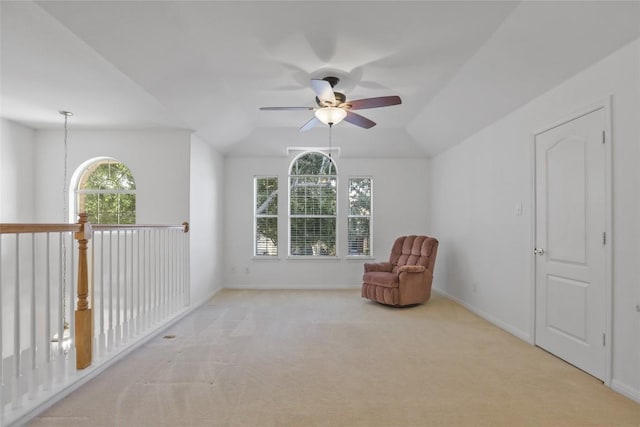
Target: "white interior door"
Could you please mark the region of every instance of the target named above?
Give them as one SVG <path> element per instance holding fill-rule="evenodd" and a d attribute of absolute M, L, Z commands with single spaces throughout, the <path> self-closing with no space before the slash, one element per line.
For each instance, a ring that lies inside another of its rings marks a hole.
<path fill-rule="evenodd" d="M 604 381 L 606 370 L 606 307 L 605 303 L 606 269 L 606 229 L 605 170 L 606 154 L 604 140 L 605 110 L 598 109 L 535 136 L 536 174 L 536 226 L 535 271 L 536 277 L 535 344 Z"/>

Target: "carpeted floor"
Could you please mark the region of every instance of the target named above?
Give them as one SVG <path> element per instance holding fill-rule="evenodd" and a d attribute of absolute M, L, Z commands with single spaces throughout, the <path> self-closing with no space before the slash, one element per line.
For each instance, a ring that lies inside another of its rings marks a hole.
<path fill-rule="evenodd" d="M 436 295 L 425 305 L 401 309 L 390 308 L 361 299 L 358 291 L 224 291 L 164 334 L 176 337 L 155 339 L 32 421 L 33 426 L 453 426 L 640 426 L 640 405 L 612 391 L 589 375 L 491 325 L 455 303 Z"/>

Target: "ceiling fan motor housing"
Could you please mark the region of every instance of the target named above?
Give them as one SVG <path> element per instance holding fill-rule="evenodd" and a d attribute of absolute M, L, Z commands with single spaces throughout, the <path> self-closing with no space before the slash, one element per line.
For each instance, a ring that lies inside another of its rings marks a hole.
<path fill-rule="evenodd" d="M 328 76 L 329 77 L 324 77 L 323 80 L 328 81 L 332 88 L 336 86 L 338 84 L 340 80 L 338 77 Z"/>
<path fill-rule="evenodd" d="M 341 106 L 341 104 L 345 103 L 346 99 L 346 96 L 342 93 L 338 92 L 334 92 L 334 96 L 336 101 L 335 104 L 332 104 L 328 101 L 322 101 L 316 96 L 315 101 L 316 99 L 316 102 L 319 107 L 334 106 Z"/>
<path fill-rule="evenodd" d="M 320 108 L 331 106 L 336 106 L 334 107 L 341 106 L 346 100 L 346 96 L 342 93 L 338 92 L 334 92 L 335 102 L 336 103 L 332 103 L 326 100 L 322 101 L 316 96 L 315 100 L 317 104 Z M 327 76 L 321 79 L 329 83 L 332 89 L 341 81 L 338 77 L 331 76 Z"/>

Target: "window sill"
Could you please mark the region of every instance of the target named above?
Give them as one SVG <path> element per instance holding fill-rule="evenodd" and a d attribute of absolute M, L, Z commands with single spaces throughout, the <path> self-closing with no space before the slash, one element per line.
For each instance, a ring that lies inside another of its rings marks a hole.
<path fill-rule="evenodd" d="M 376 259 L 377 258 L 368 255 L 364 256 L 366 255 L 358 256 L 360 255 L 350 255 L 345 258 L 345 259 L 349 261 L 362 261 L 360 260 L 368 261 L 372 261 Z"/>
<path fill-rule="evenodd" d="M 342 259 L 338 256 L 287 256 L 285 260 L 302 261 L 312 260 L 327 261 L 334 261 Z M 347 261 L 375 261 L 376 257 L 368 256 L 348 255 L 343 258 Z M 274 262 L 283 260 L 278 256 L 253 256 L 251 260 L 258 261 L 270 261 Z"/>

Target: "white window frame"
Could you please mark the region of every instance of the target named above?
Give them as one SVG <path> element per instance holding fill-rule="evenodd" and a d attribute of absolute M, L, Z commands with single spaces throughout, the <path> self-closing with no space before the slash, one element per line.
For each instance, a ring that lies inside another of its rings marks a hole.
<path fill-rule="evenodd" d="M 348 204 L 347 225 L 347 256 L 353 258 L 373 258 L 373 211 L 374 189 L 374 180 L 372 176 L 349 176 L 347 184 L 347 200 Z M 350 252 L 351 244 L 350 246 L 349 223 L 352 218 L 369 218 L 369 234 L 368 238 L 369 242 L 369 254 L 353 254 Z M 351 215 L 351 200 L 349 192 L 352 180 L 362 180 L 367 178 L 370 182 L 370 196 L 369 215 Z"/>
<path fill-rule="evenodd" d="M 276 229 L 279 236 L 279 206 L 276 204 L 276 214 L 257 214 L 258 180 L 263 179 L 275 179 L 277 184 L 278 198 L 280 200 L 280 181 L 278 176 L 274 175 L 254 175 L 253 208 L 254 215 L 253 224 L 253 256 L 257 258 L 270 259 L 277 259 L 279 255 L 279 238 L 277 243 L 275 246 L 275 254 L 258 254 L 257 239 L 257 223 L 259 218 L 276 218 Z"/>
<path fill-rule="evenodd" d="M 78 210 L 79 206 L 79 199 L 81 194 L 87 195 L 98 194 L 133 194 L 136 198 L 136 222 L 138 213 L 137 210 L 137 184 L 136 186 L 136 190 L 88 190 L 80 188 L 81 180 L 87 169 L 95 164 L 102 163 L 108 161 L 122 164 L 129 169 L 134 176 L 134 183 L 135 181 L 135 175 L 130 167 L 122 161 L 112 157 L 96 157 L 83 162 L 74 172 L 70 180 L 69 191 L 68 206 L 69 222 L 74 223 L 76 222 L 80 213 Z"/>
<path fill-rule="evenodd" d="M 334 159 L 328 154 L 318 150 L 309 150 L 301 153 L 294 157 L 290 163 L 287 177 L 288 185 L 287 211 L 288 223 L 287 231 L 288 237 L 287 241 L 288 245 L 288 259 L 307 259 L 322 260 L 339 259 L 339 213 L 340 209 L 339 202 L 339 176 L 338 167 Z M 332 161 L 335 174 L 326 176 L 335 178 L 335 198 L 336 208 L 335 215 L 291 215 L 291 180 L 292 176 L 308 177 L 317 177 L 322 175 L 292 175 L 292 168 L 299 158 L 309 154 L 319 154 L 328 157 Z M 291 224 L 293 218 L 333 218 L 335 225 L 335 255 L 298 255 L 292 254 L 292 245 Z"/>

